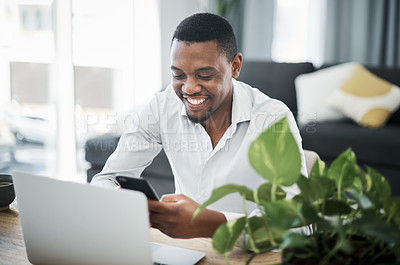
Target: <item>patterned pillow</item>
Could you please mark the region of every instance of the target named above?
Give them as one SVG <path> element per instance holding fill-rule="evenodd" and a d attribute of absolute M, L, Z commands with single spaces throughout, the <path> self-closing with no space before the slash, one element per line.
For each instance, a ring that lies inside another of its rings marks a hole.
<path fill-rule="evenodd" d="M 394 112 L 400 107 L 400 88 L 378 77 L 359 64 L 355 62 L 351 74 L 347 80 L 327 98 L 328 107 L 329 106 L 337 110 L 347 117 L 353 120 L 363 126 L 374 128 L 378 128 L 384 126 L 391 115 Z"/>
<path fill-rule="evenodd" d="M 306 124 L 312 122 L 320 122 L 344 119 L 345 118 L 342 113 L 328 106 L 325 101 L 328 96 L 345 82 L 350 77 L 352 69 L 354 68 L 354 63 L 344 63 L 316 71 L 316 72 L 299 75 L 295 80 L 297 103 L 298 110 L 297 119 L 300 125 Z"/>

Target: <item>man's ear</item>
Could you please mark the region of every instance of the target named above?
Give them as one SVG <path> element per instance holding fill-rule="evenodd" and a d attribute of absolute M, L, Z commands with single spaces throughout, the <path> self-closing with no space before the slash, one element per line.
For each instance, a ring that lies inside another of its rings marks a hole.
<path fill-rule="evenodd" d="M 239 77 L 240 72 L 243 60 L 243 55 L 241 53 L 237 53 L 234 58 L 232 62 L 232 77 L 236 79 Z"/>

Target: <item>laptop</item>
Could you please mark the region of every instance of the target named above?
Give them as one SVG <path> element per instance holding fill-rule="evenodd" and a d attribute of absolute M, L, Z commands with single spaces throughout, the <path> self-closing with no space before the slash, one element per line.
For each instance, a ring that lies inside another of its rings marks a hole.
<path fill-rule="evenodd" d="M 152 264 L 168 264 L 172 265 L 187 264 L 195 264 L 204 257 L 206 253 L 159 244 L 150 242 L 149 222 L 147 200 L 143 193 L 130 190 L 118 190 L 94 186 L 87 184 L 68 182 L 21 172 L 13 172 L 13 179 L 17 198 L 17 202 L 28 259 L 33 264 L 61 264 L 66 265 L 75 264 L 84 265 L 135 264 L 139 265 Z"/>

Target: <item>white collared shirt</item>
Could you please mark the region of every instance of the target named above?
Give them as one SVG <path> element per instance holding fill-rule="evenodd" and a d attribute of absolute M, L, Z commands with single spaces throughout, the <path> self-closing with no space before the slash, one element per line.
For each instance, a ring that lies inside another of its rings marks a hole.
<path fill-rule="evenodd" d="M 92 183 L 98 185 L 104 185 L 117 186 L 115 176 L 119 174 L 132 177 L 139 177 L 144 169 L 149 165 L 163 147 L 170 163 L 175 180 L 175 193 L 181 193 L 191 198 L 200 204 L 206 201 L 214 189 L 226 184 L 235 184 L 244 185 L 254 190 L 265 181 L 251 166 L 248 159 L 248 151 L 250 143 L 262 133 L 268 127 L 285 116 L 288 117 L 289 126 L 299 147 L 302 162 L 301 173 L 306 176 L 307 172 L 300 134 L 293 116 L 289 109 L 280 101 L 270 98 L 258 90 L 244 83 L 233 79 L 233 96 L 231 124 L 215 147 L 213 149 L 211 139 L 201 124 L 192 122 L 188 119 L 183 102 L 179 99 L 170 84 L 163 92 L 157 93 L 151 101 L 134 120 L 134 129 L 122 135 L 116 150 L 108 159 L 102 171 L 93 178 Z M 228 220 L 244 214 L 243 198 L 238 194 L 231 194 L 207 208 L 223 212 Z M 256 209 L 256 205 L 250 202 L 245 205 L 249 214 Z M 285 189 L 289 196 L 293 196 L 297 191 L 297 186 Z"/>

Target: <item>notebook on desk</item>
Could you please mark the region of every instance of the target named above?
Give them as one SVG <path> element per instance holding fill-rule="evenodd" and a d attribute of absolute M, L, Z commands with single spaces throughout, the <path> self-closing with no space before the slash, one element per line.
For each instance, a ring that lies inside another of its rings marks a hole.
<path fill-rule="evenodd" d="M 162 264 L 195 264 L 206 255 L 201 252 L 154 243 L 150 243 L 148 211 L 146 197 L 142 193 L 129 190 L 117 190 L 92 186 L 88 184 L 73 183 L 20 172 L 14 172 L 13 177 L 24 240 L 29 261 L 34 264 L 94 264 L 98 265 L 121 264 L 136 264 L 140 265 L 157 263 Z"/>

